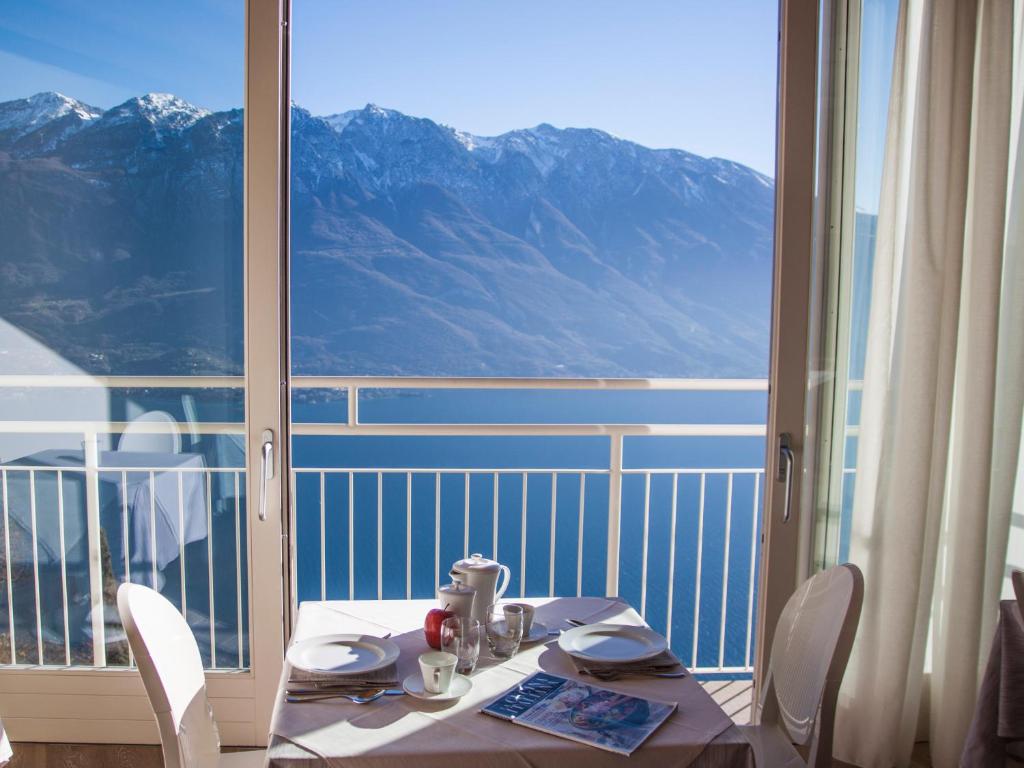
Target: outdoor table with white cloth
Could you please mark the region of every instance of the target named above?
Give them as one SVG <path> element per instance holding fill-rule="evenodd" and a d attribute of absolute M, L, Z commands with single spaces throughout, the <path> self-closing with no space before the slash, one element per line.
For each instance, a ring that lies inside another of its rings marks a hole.
<path fill-rule="evenodd" d="M 204 488 L 205 461 L 202 454 L 110 451 L 99 451 L 99 483 L 116 491 L 117 508 L 112 511 L 119 516 L 123 507 L 128 519 L 132 567 L 156 565 L 161 570 L 180 555 L 180 544 L 203 540 L 207 534 L 206 498 Z M 85 482 L 79 468 L 84 467 L 84 451 L 51 448 L 7 463 L 10 468 L 33 467 L 46 471 L 66 468 L 65 479 L 81 485 Z M 77 492 L 65 494 L 65 513 L 64 548 L 69 555 L 87 538 L 84 487 Z M 41 562 L 58 562 L 60 558 L 60 532 L 57 526 L 38 526 L 37 538 Z M 10 482 L 12 522 L 31 533 L 30 503 L 28 499 L 13 498 L 15 486 Z M 115 557 L 121 557 L 119 540 L 109 541 Z"/>
<path fill-rule="evenodd" d="M 364 706 L 341 699 L 316 702 L 287 703 L 284 693 L 292 669 L 285 663 L 272 722 L 268 764 L 277 768 L 300 766 L 352 766 L 397 767 L 470 765 L 567 768 L 584 764 L 591 768 L 609 765 L 698 767 L 703 768 L 754 768 L 753 749 L 731 720 L 692 676 L 677 678 L 625 677 L 607 683 L 580 676 L 553 636 L 534 645 L 524 645 L 514 658 L 499 664 L 488 658 L 486 647 L 481 648 L 480 665 L 471 676 L 473 688 L 455 702 L 430 702 L 408 696 L 387 696 Z M 481 708 L 538 670 L 653 700 L 678 703 L 677 709 L 629 758 L 479 713 Z M 389 633 L 401 651 L 398 663 L 399 680 L 418 671 L 418 656 L 428 650 L 422 625 L 426 612 L 438 604 L 433 600 L 304 602 L 300 607 L 291 643 L 320 635 L 351 632 L 382 637 Z M 643 626 L 641 616 L 623 601 L 592 597 L 525 599 L 536 607 L 535 620 L 552 629 L 570 629 L 567 619 Z"/>

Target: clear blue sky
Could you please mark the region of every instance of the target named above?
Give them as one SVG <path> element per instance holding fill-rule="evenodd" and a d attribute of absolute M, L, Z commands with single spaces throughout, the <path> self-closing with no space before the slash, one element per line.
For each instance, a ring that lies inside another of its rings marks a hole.
<path fill-rule="evenodd" d="M 736 160 L 773 175 L 775 126 L 777 7 L 775 0 L 516 0 L 512 3 L 489 0 L 293 0 L 293 99 L 316 114 L 326 114 L 375 103 L 486 135 L 545 122 L 558 126 L 596 127 L 651 147 L 675 147 Z M 57 90 L 104 108 L 147 91 L 169 91 L 211 110 L 239 106 L 242 101 L 243 4 L 226 0 L 102 0 L 20 0 L 0 5 L 0 100 L 17 98 L 42 90 Z"/>

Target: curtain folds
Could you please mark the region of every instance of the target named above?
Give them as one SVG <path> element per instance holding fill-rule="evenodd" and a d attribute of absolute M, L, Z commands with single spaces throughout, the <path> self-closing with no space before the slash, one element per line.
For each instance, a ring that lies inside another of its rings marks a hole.
<path fill-rule="evenodd" d="M 905 0 L 900 7 L 876 248 L 849 559 L 864 569 L 866 593 L 860 628 L 841 696 L 836 735 L 836 757 L 869 768 L 908 766 L 921 712 L 927 711 L 934 766 L 956 767 L 972 714 L 976 690 L 993 631 L 1005 560 L 1024 399 L 1024 286 L 1021 263 L 1021 196 L 1018 92 L 1022 84 L 1014 47 L 1022 0 L 1010 0 Z"/>

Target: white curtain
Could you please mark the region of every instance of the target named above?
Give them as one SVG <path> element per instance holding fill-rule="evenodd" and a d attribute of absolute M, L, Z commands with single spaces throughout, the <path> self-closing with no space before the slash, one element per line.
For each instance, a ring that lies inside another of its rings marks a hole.
<path fill-rule="evenodd" d="M 908 766 L 921 715 L 925 712 L 935 768 L 956 767 L 972 714 L 976 691 L 993 632 L 1004 565 L 1024 399 L 1024 266 L 1022 262 L 1022 196 L 1019 98 L 1022 85 L 1019 54 L 1020 1 L 978 0 L 904 0 L 900 7 L 876 248 L 849 559 L 864 569 L 866 590 L 861 624 L 841 695 L 836 730 L 836 757 L 869 768 Z"/>

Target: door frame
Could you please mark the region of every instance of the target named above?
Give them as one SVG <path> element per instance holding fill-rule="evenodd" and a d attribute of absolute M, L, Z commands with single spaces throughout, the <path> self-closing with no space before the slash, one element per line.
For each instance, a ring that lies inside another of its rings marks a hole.
<path fill-rule="evenodd" d="M 207 691 L 224 745 L 261 746 L 267 743 L 272 709 L 279 681 L 288 629 L 285 521 L 281 510 L 287 509 L 289 484 L 283 481 L 282 471 L 288 467 L 287 336 L 287 142 L 287 2 L 283 0 L 245 0 L 244 223 L 246 474 L 250 664 L 246 671 L 215 670 L 206 673 Z M 159 733 L 140 677 L 136 669 L 29 667 L 0 668 L 0 698 L 5 728 L 15 741 L 41 742 L 159 744 Z M 274 430 L 274 478 L 266 484 L 266 521 L 258 520 L 262 434 L 265 428 Z"/>
<path fill-rule="evenodd" d="M 246 0 L 245 173 L 245 274 L 247 490 L 250 543 L 250 670 L 253 677 L 253 737 L 247 744 L 266 745 L 289 629 L 287 605 L 289 565 L 285 512 L 288 508 L 289 436 L 288 271 L 288 151 L 289 129 L 288 68 L 289 8 L 286 0 Z M 261 461 L 268 429 L 270 433 L 272 478 L 263 479 Z M 265 520 L 261 514 L 261 493 L 265 494 Z"/>
<path fill-rule="evenodd" d="M 813 334 L 815 260 L 814 256 L 816 168 L 820 11 L 819 0 L 780 0 L 775 231 L 765 490 L 755 666 L 755 701 L 759 701 L 776 624 L 788 598 L 809 572 L 809 546 L 813 515 L 807 500 L 806 480 L 813 465 L 813 436 L 806 427 L 815 424 L 812 361 L 809 348 Z M 780 439 L 788 434 L 792 459 L 788 483 L 778 475 L 783 462 Z"/>

